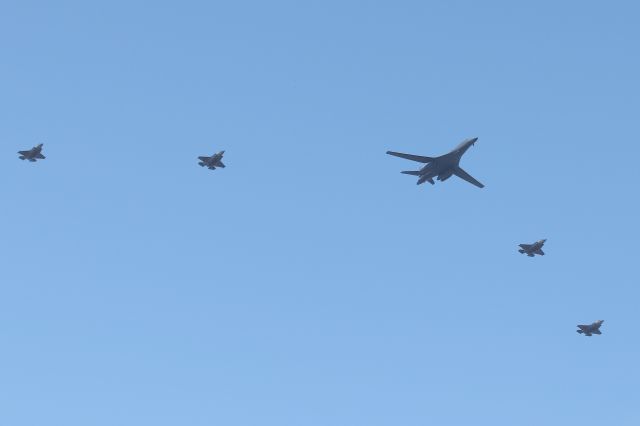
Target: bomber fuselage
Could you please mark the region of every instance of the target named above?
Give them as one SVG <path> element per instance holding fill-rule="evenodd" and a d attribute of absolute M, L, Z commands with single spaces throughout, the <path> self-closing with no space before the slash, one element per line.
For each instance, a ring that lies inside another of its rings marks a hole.
<path fill-rule="evenodd" d="M 435 158 L 421 169 L 419 171 L 419 176 L 418 185 L 427 181 L 433 184 L 433 177 L 440 181 L 445 181 L 453 175 L 454 171 L 459 165 L 461 159 L 465 152 L 476 142 L 478 138 L 471 138 L 463 142 L 452 151 L 444 155 Z"/>

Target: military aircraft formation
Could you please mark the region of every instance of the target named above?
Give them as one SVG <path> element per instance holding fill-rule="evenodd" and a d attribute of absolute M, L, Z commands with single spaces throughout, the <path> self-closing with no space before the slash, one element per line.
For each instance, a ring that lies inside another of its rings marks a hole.
<path fill-rule="evenodd" d="M 402 171 L 401 173 L 418 177 L 417 186 L 426 182 L 435 185 L 434 179 L 443 182 L 454 175 L 480 188 L 485 186 L 461 168 L 459 164 L 466 151 L 477 142 L 478 137 L 465 140 L 448 153 L 437 157 L 432 157 L 408 154 L 392 151 L 386 151 L 389 155 L 425 164 L 420 170 Z M 222 160 L 226 151 L 222 150 L 210 156 L 198 156 L 198 165 L 213 170 L 226 167 Z M 520 244 L 519 252 L 530 257 L 546 255 L 542 249 L 547 239 L 542 239 L 532 244 Z M 20 159 L 35 162 L 46 158 L 42 153 L 43 143 L 28 150 L 18 152 Z M 589 325 L 577 325 L 579 334 L 583 334 L 590 337 L 594 334 L 601 335 L 600 327 L 605 320 L 599 320 Z"/>

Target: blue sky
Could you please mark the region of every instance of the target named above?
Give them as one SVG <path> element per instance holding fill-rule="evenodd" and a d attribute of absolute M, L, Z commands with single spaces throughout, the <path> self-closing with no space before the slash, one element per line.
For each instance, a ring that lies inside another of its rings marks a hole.
<path fill-rule="evenodd" d="M 640 103 L 637 2 L 365 1 L 106 2 L 8 0 L 0 3 L 0 177 L 2 181 L 0 300 L 0 424 L 13 426 L 212 425 L 368 425 L 636 425 L 640 423 L 640 356 L 637 266 L 638 168 L 637 120 Z M 398 173 L 416 165 L 384 154 L 388 149 L 425 155 L 443 154 L 467 137 L 480 137 L 462 160 L 462 166 L 487 186 L 481 190 L 454 178 L 442 184 L 415 186 L 415 179 Z M 196 157 L 225 149 L 227 169 L 212 172 L 198 167 Z M 545 258 L 529 259 L 517 253 L 517 244 L 548 237 Z M 34 164 L 19 161 L 15 152 L 43 142 L 47 160 Z M 575 334 L 575 325 L 604 318 L 603 335 L 588 338 Z"/>

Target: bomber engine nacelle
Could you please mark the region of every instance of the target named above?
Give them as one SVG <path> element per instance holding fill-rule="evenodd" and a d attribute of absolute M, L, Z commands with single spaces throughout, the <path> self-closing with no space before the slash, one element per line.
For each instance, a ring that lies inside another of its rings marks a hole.
<path fill-rule="evenodd" d="M 417 182 L 418 185 L 425 183 L 423 182 L 428 182 L 433 185 L 435 183 L 432 178 L 432 176 L 427 174 L 427 175 L 421 175 Z"/>
<path fill-rule="evenodd" d="M 440 181 L 444 181 L 451 177 L 453 173 L 454 172 L 448 172 L 444 173 L 441 174 L 436 178 Z"/>

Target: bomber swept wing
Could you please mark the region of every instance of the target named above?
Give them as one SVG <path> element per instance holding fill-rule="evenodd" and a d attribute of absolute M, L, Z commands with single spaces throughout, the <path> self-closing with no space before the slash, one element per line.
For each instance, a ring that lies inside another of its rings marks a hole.
<path fill-rule="evenodd" d="M 418 162 L 425 163 L 429 163 L 435 160 L 431 157 L 415 155 L 396 152 L 391 151 L 387 151 L 386 154 L 406 159 Z"/>
<path fill-rule="evenodd" d="M 453 170 L 453 173 L 460 178 L 480 188 L 484 188 L 484 185 L 474 178 L 460 167 L 459 166 Z"/>

